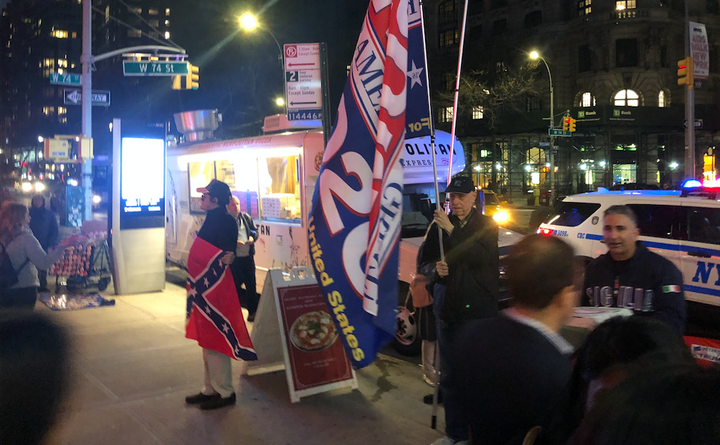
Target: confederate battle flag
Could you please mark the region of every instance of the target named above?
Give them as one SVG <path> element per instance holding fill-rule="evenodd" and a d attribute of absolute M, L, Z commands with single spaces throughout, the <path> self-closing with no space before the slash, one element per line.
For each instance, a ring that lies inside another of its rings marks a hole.
<path fill-rule="evenodd" d="M 196 238 L 190 250 L 188 262 L 186 338 L 196 340 L 201 347 L 222 353 L 232 358 L 248 361 L 258 360 L 246 327 L 232 276 L 222 261 L 225 252 L 200 238 Z"/>

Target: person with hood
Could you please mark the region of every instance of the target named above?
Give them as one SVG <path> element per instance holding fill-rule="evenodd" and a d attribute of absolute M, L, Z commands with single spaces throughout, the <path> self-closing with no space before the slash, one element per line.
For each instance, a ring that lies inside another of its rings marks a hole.
<path fill-rule="evenodd" d="M 29 226 L 33 234 L 40 244 L 43 250 L 47 253 L 49 249 L 57 245 L 59 232 L 57 219 L 54 213 L 46 207 L 45 197 L 41 195 L 37 195 L 32 198 L 32 204 L 29 210 L 30 220 Z M 47 284 L 47 271 L 38 269 L 38 278 L 40 285 L 40 292 L 48 291 Z"/>

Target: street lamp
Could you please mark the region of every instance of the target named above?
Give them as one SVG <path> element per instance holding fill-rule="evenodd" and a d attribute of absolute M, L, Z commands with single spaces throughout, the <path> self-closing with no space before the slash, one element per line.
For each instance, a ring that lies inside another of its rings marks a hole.
<path fill-rule="evenodd" d="M 251 32 L 258 28 L 259 28 L 265 31 L 271 36 L 277 47 L 279 52 L 278 59 L 281 67 L 281 71 L 283 71 L 283 89 L 285 84 L 283 60 L 283 50 L 277 39 L 270 30 L 260 25 L 256 16 L 249 12 L 245 12 L 242 16 L 238 17 L 238 22 L 241 28 L 249 32 Z M 276 104 L 285 108 L 285 104 L 280 104 L 278 99 L 276 100 Z"/>
<path fill-rule="evenodd" d="M 549 80 L 550 102 L 550 119 L 549 126 L 550 130 L 554 129 L 554 94 L 551 71 L 545 59 L 537 51 L 533 50 L 529 54 L 530 59 L 534 60 L 541 59 L 547 69 Z M 551 133 L 550 138 L 550 183 L 551 190 L 550 199 L 550 206 L 554 205 L 556 193 L 555 178 L 555 144 L 554 146 L 555 138 Z"/>

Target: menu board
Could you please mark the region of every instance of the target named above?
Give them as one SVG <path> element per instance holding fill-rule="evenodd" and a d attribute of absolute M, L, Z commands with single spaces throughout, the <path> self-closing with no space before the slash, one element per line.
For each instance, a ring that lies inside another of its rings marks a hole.
<path fill-rule="evenodd" d="M 334 323 L 329 313 L 319 286 L 317 284 L 302 286 L 281 288 L 278 290 L 279 304 L 283 322 L 284 332 L 295 391 L 346 380 L 353 377 L 351 367 L 344 350 Z"/>

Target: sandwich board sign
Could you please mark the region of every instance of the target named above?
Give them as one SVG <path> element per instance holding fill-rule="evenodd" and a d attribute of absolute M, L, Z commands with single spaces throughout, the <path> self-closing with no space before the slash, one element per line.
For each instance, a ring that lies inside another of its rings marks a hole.
<path fill-rule="evenodd" d="M 345 387 L 356 389 L 358 385 L 355 373 L 346 355 L 344 348 L 315 277 L 308 267 L 293 268 L 292 274 L 287 278 L 280 269 L 271 269 L 267 273 L 251 336 L 259 360 L 247 363 L 243 373 L 251 376 L 284 370 L 292 403 L 300 402 L 300 398 Z"/>

